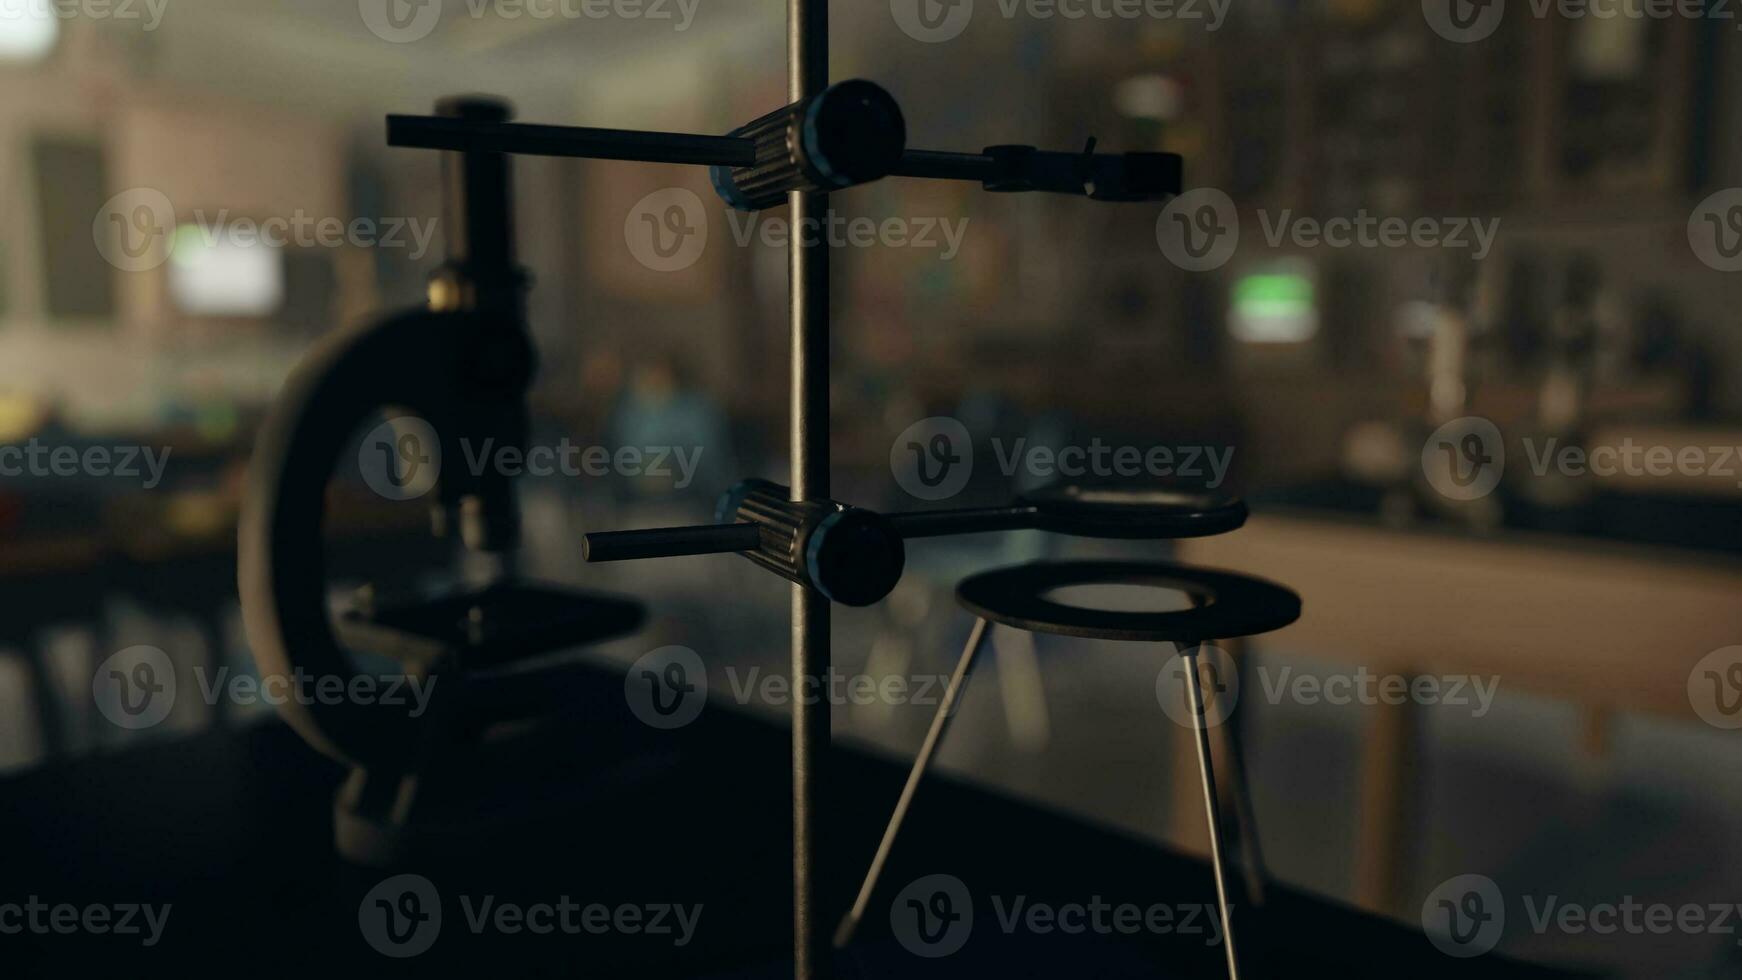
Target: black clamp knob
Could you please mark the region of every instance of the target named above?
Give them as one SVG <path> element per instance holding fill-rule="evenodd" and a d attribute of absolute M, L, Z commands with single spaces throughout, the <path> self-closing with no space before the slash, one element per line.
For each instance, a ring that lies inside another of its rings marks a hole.
<path fill-rule="evenodd" d="M 788 580 L 817 590 L 832 601 L 849 606 L 869 606 L 883 599 L 897 585 L 906 565 L 903 539 L 880 514 L 832 502 L 792 502 L 788 489 L 764 480 L 745 480 L 722 496 L 715 517 L 722 523 L 750 523 L 760 530 L 759 547 L 742 553 L 749 559 Z"/>
<path fill-rule="evenodd" d="M 732 132 L 729 136 L 754 142 L 755 164 L 743 167 L 714 166 L 711 171 L 714 188 L 727 203 L 738 210 L 756 211 L 784 204 L 790 191 L 827 192 L 879 180 L 893 172 L 901 161 L 906 145 L 906 124 L 898 104 L 886 90 L 867 80 L 846 80 L 812 97 L 783 107 Z"/>

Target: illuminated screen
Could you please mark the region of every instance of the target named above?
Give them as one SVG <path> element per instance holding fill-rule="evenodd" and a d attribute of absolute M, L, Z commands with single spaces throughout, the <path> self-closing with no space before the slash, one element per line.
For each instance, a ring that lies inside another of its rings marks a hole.
<path fill-rule="evenodd" d="M 48 6 L 49 0 L 6 0 L 0 3 L 0 61 L 37 61 L 52 51 L 59 34 L 59 23 L 53 10 Z"/>
<path fill-rule="evenodd" d="M 177 233 L 169 269 L 170 294 L 177 308 L 188 315 L 218 317 L 267 317 L 277 312 L 284 303 L 284 260 L 281 248 L 261 242 L 243 244 L 218 236 L 210 236 L 194 226 L 182 226 Z"/>
<path fill-rule="evenodd" d="M 1234 282 L 1229 330 L 1238 341 L 1256 344 L 1280 344 L 1305 342 L 1317 334 L 1319 323 L 1315 281 L 1310 266 L 1288 262 L 1243 275 Z"/>

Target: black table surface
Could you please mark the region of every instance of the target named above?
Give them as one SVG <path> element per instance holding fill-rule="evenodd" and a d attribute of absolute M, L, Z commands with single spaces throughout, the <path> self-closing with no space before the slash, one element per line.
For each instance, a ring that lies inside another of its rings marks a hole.
<path fill-rule="evenodd" d="M 790 975 L 789 741 L 785 728 L 711 705 L 688 727 L 662 732 L 638 723 L 625 705 L 623 676 L 585 666 L 562 674 L 576 708 L 568 720 L 495 741 L 429 775 L 423 791 L 431 813 L 457 818 L 455 833 L 390 870 L 349 865 L 332 848 L 332 793 L 345 773 L 274 720 L 231 731 L 216 731 L 0 780 L 0 903 L 171 905 L 158 943 L 145 949 L 141 937 L 28 930 L 0 937 L 0 971 L 6 976 L 94 976 L 107 967 L 153 976 L 379 976 L 781 977 Z M 935 776 L 924 786 L 856 942 L 836 959 L 838 977 L 1222 977 L 1223 954 L 1201 922 L 1131 935 L 1108 929 L 1077 932 L 1008 924 L 1014 904 L 1206 907 L 1216 896 L 1206 864 L 1147 842 L 950 779 Z M 1541 977 L 1560 975 L 1489 956 L 1463 961 L 1439 954 L 1419 931 L 1302 892 L 1273 887 L 1262 910 L 1236 899 L 1235 924 L 1246 976 Z M 828 928 L 849 903 L 906 774 L 903 764 L 838 746 L 833 755 L 821 843 L 832 857 Z M 702 906 L 690 941 L 681 947 L 669 936 L 556 929 L 544 935 L 471 926 L 483 905 L 528 907 L 567 900 L 577 906 Z M 440 896 L 441 928 L 427 953 L 389 959 L 366 942 L 359 922 L 366 894 L 388 877 L 402 872 L 425 876 Z M 971 931 L 958 953 L 937 958 L 915 956 L 892 935 L 891 910 L 904 885 L 934 873 L 955 876 L 972 896 Z"/>

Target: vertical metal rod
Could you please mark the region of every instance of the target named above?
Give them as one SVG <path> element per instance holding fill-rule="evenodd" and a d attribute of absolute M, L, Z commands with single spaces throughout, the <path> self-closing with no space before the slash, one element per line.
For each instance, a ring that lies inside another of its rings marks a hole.
<path fill-rule="evenodd" d="M 960 693 L 989 632 L 986 619 L 977 619 L 913 765 L 852 908 L 843 918 L 834 936 L 834 945 L 838 950 L 849 944 L 864 914 L 924 775 L 952 720 Z"/>
<path fill-rule="evenodd" d="M 792 678 L 796 690 L 814 681 L 817 697 L 795 699 L 792 712 L 794 934 L 795 976 L 800 980 L 823 980 L 830 974 L 828 938 L 818 922 L 824 876 L 818 830 L 830 739 L 830 707 L 822 684 L 831 664 L 829 600 L 810 589 L 795 584 L 792 596 Z M 789 248 L 789 283 L 792 350 L 791 403 L 791 488 L 794 501 L 828 499 L 829 490 L 829 253 L 825 237 L 815 231 L 826 217 L 828 195 L 790 194 L 793 234 Z M 821 92 L 827 86 L 829 67 L 828 0 L 788 0 L 788 73 L 790 102 Z"/>
<path fill-rule="evenodd" d="M 1220 808 L 1217 797 L 1206 714 L 1198 668 L 1198 655 L 1203 648 L 1182 645 L 1179 650 L 1186 677 L 1186 695 L 1194 723 L 1192 727 L 1195 739 L 1208 825 L 1213 870 L 1223 929 L 1223 938 L 1230 980 L 1238 980 L 1239 976 L 1224 863 Z"/>

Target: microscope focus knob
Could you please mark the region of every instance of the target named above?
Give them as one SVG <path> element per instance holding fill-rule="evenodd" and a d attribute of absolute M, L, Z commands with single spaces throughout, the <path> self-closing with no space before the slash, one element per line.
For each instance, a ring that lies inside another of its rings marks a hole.
<path fill-rule="evenodd" d="M 723 523 L 751 523 L 762 531 L 759 548 L 743 553 L 753 561 L 791 581 L 814 588 L 833 602 L 851 606 L 869 606 L 885 598 L 898 582 L 905 567 L 905 550 L 902 538 L 882 515 L 828 501 L 792 502 L 789 489 L 761 480 L 744 481 L 722 496 L 716 517 Z"/>

